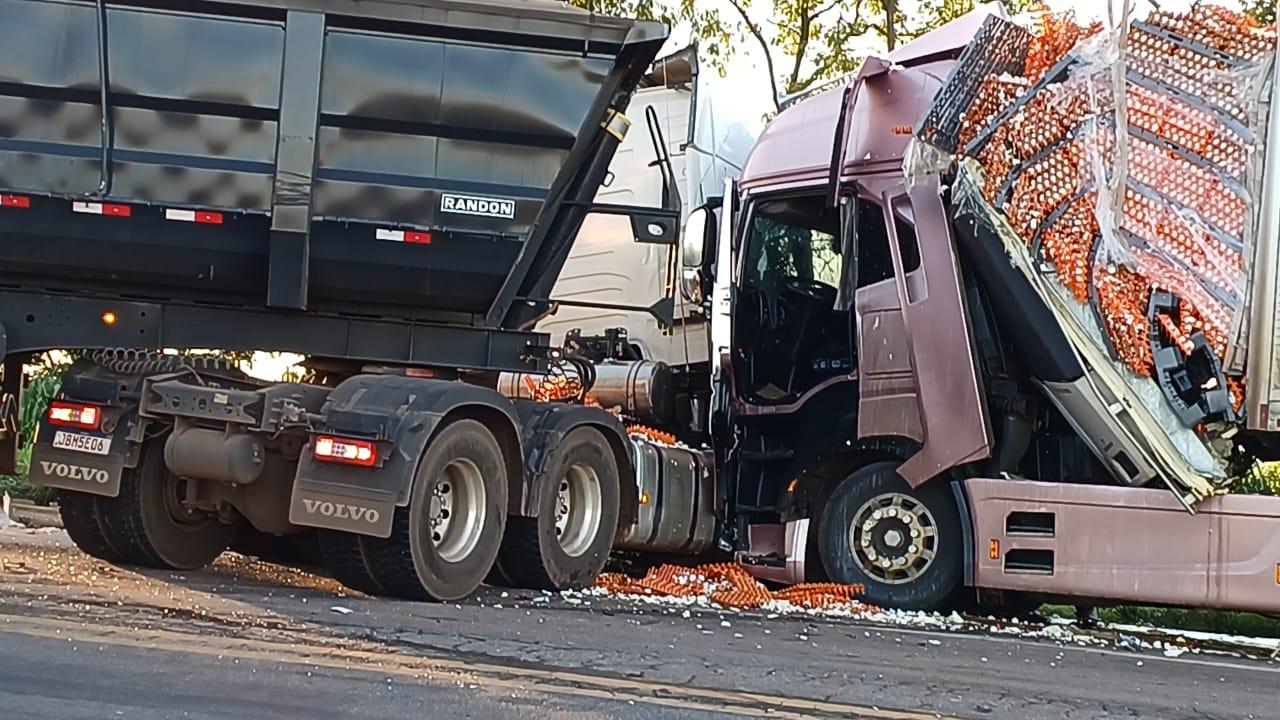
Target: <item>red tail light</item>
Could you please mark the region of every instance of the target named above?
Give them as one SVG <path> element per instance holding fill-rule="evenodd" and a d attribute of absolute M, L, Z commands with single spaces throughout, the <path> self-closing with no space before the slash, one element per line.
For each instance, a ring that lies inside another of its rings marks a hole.
<path fill-rule="evenodd" d="M 365 467 L 373 466 L 376 462 L 377 458 L 376 446 L 370 441 L 323 435 L 316 437 L 313 443 L 313 454 L 316 459 L 321 461 L 347 464 Z"/>
<path fill-rule="evenodd" d="M 98 429 L 101 419 L 101 408 L 93 405 L 56 401 L 49 406 L 48 417 L 50 422 L 56 425 L 93 430 Z"/>
<path fill-rule="evenodd" d="M 0 207 L 5 207 L 23 209 L 29 209 L 31 206 L 31 201 L 29 197 L 16 195 L 0 194 Z"/>

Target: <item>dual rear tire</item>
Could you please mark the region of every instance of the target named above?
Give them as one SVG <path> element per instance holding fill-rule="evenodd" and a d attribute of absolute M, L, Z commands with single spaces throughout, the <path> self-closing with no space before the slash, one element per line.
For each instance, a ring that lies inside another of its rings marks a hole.
<path fill-rule="evenodd" d="M 339 581 L 363 593 L 432 601 L 454 601 L 470 595 L 486 580 L 530 588 L 561 589 L 589 585 L 602 570 L 612 546 L 618 518 L 619 473 L 609 445 L 599 430 L 575 428 L 557 445 L 540 482 L 537 518 L 507 517 L 509 480 L 501 446 L 490 430 L 477 420 L 457 419 L 440 429 L 430 442 L 416 472 L 408 506 L 396 509 L 390 537 L 384 539 L 330 531 L 320 533 L 320 546 L 327 566 Z"/>
<path fill-rule="evenodd" d="M 498 564 L 499 573 L 509 583 L 521 588 L 556 590 L 575 589 L 591 585 L 605 566 L 614 542 L 618 521 L 620 494 L 619 471 L 609 443 L 599 431 L 588 427 L 580 427 L 568 433 L 555 449 L 539 482 L 536 517 L 510 517 Z"/>
<path fill-rule="evenodd" d="M 163 441 L 152 441 L 143 447 L 138 467 L 124 470 L 118 496 L 111 498 L 66 491 L 59 491 L 59 506 L 63 524 L 74 543 L 84 552 L 103 561 L 160 569 L 191 571 L 210 565 L 229 545 L 238 531 L 238 525 L 225 523 L 206 513 L 186 508 L 183 503 L 186 482 L 169 472 L 163 458 Z"/>
<path fill-rule="evenodd" d="M 418 466 L 407 507 L 396 508 L 390 538 L 377 538 L 330 531 L 321 532 L 321 549 L 328 567 L 337 579 L 352 588 L 368 594 L 389 595 L 416 600 L 453 601 L 471 594 L 484 580 L 493 565 L 501 544 L 508 497 L 508 478 L 502 450 L 494 435 L 481 422 L 460 418 L 443 427 L 431 441 Z"/>
<path fill-rule="evenodd" d="M 390 537 L 384 539 L 321 530 L 317 541 L 325 564 L 339 581 L 361 592 L 419 600 L 454 601 L 473 593 L 492 572 L 508 584 L 525 588 L 564 589 L 588 586 L 604 567 L 613 544 L 619 510 L 619 470 L 607 440 L 598 430 L 580 427 L 568 433 L 554 449 L 539 480 L 537 517 L 507 517 L 509 480 L 501 446 L 488 428 L 473 419 L 460 419 L 447 424 L 435 436 L 420 461 L 407 507 L 396 509 Z M 118 497 L 110 498 L 63 491 L 59 496 L 63 523 L 76 545 L 89 555 L 110 562 L 173 570 L 195 570 L 212 563 L 234 540 L 238 527 L 184 506 L 185 482 L 166 469 L 162 442 L 152 441 L 143 448 L 138 468 L 125 470 Z"/>

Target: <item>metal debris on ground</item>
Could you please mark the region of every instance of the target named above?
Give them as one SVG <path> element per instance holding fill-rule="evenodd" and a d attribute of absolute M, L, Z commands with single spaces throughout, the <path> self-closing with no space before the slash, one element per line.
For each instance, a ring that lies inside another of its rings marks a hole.
<path fill-rule="evenodd" d="M 650 569 L 641 579 L 618 573 L 604 573 L 597 581 L 596 586 L 614 594 L 626 595 L 704 598 L 723 607 L 738 609 L 758 609 L 775 602 L 782 602 L 807 609 L 870 608 L 856 600 L 864 591 L 863 586 L 828 583 L 800 584 L 772 592 L 740 566 L 732 563 L 719 563 L 693 567 L 663 565 Z"/>
<path fill-rule="evenodd" d="M 25 526 L 11 519 L 8 513 L 4 509 L 0 509 L 0 528 L 20 528 Z"/>

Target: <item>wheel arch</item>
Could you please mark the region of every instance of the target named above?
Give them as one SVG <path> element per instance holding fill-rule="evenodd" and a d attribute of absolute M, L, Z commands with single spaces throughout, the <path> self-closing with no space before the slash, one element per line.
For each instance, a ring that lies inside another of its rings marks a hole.
<path fill-rule="evenodd" d="M 488 388 L 451 381 L 396 376 L 362 375 L 347 379 L 332 391 L 323 411 L 324 421 L 318 431 L 376 437 L 393 448 L 378 467 L 358 468 L 315 461 L 307 451 L 302 452 L 291 501 L 290 520 L 296 524 L 388 538 L 394 507 L 407 507 L 416 473 L 425 451 L 442 427 L 457 419 L 468 418 L 481 423 L 494 434 L 504 455 L 502 461 L 508 472 L 508 508 L 511 503 L 510 490 L 521 491 L 524 478 L 519 419 L 511 400 Z M 320 501 L 351 503 L 376 511 L 361 517 L 377 517 L 377 521 L 340 521 L 308 511 Z"/>
<path fill-rule="evenodd" d="M 619 526 L 624 527 L 634 522 L 638 513 L 639 494 L 632 465 L 626 429 L 614 415 L 598 408 L 521 400 L 514 403 L 521 422 L 521 436 L 524 442 L 525 477 L 519 507 L 513 501 L 511 514 L 534 518 L 540 499 L 540 480 L 559 441 L 575 429 L 586 427 L 599 431 L 610 446 L 617 466 L 620 486 L 619 507 Z"/>
<path fill-rule="evenodd" d="M 788 485 L 779 503 L 783 520 L 808 519 L 816 520 L 824 503 L 838 484 L 857 470 L 873 463 L 886 461 L 903 462 L 913 454 L 912 441 L 902 438 L 875 438 L 850 445 L 836 446 L 803 467 L 794 469 L 794 486 Z"/>
<path fill-rule="evenodd" d="M 950 479 L 951 487 L 960 521 L 963 546 L 963 583 L 965 587 L 976 588 L 975 578 L 976 556 L 976 532 L 971 514 L 970 505 L 964 481 L 960 479 Z"/>
<path fill-rule="evenodd" d="M 628 527 L 637 520 L 639 511 L 639 491 L 631 458 L 629 440 L 620 423 L 616 427 L 594 423 L 588 425 L 599 430 L 609 444 L 618 467 L 620 484 L 619 507 L 619 528 Z"/>

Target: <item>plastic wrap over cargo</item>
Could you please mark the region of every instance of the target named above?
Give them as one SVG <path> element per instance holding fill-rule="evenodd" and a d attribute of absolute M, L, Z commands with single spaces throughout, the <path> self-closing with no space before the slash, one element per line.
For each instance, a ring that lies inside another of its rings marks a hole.
<path fill-rule="evenodd" d="M 1111 364 L 1194 470 L 1221 485 L 1230 473 L 1232 438 L 1241 423 L 1247 381 L 1244 354 L 1249 275 L 1260 194 L 1270 80 L 1276 44 L 1275 27 L 1260 27 L 1237 12 L 1202 4 L 1185 13 L 1157 12 L 1128 24 L 1126 33 L 1077 24 L 1070 14 L 1039 13 L 1028 28 L 993 18 L 970 46 L 917 131 L 918 140 L 958 160 L 952 207 L 965 206 L 1015 235 L 1030 269 L 1059 295 L 1059 306 L 1075 316 L 1082 333 Z"/>

